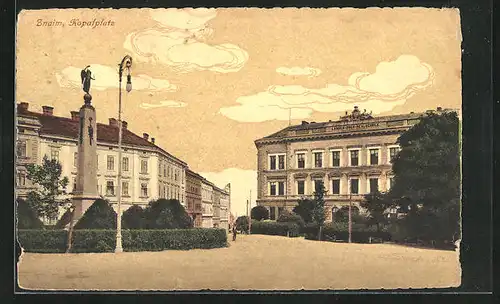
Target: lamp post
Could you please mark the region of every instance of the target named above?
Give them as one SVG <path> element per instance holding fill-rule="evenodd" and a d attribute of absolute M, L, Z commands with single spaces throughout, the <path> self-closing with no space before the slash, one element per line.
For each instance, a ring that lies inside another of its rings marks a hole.
<path fill-rule="evenodd" d="M 352 237 L 352 191 L 350 191 L 349 196 L 349 204 L 348 221 L 348 231 L 349 235 L 348 238 L 348 242 L 351 243 Z"/>
<path fill-rule="evenodd" d="M 119 253 L 123 252 L 122 244 L 121 223 L 121 207 L 122 191 L 121 187 L 122 169 L 122 121 L 121 117 L 122 107 L 122 103 L 121 99 L 122 93 L 121 89 L 122 79 L 124 69 L 127 69 L 127 76 L 126 91 L 129 92 L 132 90 L 132 85 L 131 81 L 130 68 L 132 64 L 132 58 L 127 54 L 122 60 L 119 66 L 119 95 L 118 118 L 118 125 L 119 129 L 118 142 L 118 181 L 117 190 L 118 194 L 117 196 L 118 200 L 117 217 L 117 227 L 116 242 L 115 253 Z"/>

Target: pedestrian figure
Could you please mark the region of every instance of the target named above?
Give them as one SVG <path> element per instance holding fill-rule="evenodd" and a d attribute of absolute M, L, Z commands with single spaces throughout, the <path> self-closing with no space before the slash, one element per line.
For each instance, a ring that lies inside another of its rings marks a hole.
<path fill-rule="evenodd" d="M 232 229 L 233 237 L 233 241 L 237 241 L 236 240 L 237 231 L 235 225 L 233 225 Z"/>

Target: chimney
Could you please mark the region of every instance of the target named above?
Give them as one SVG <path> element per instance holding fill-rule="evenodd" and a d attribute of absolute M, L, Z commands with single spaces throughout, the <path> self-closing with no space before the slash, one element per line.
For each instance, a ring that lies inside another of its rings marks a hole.
<path fill-rule="evenodd" d="M 47 115 L 52 116 L 53 114 L 53 110 L 54 108 L 50 106 L 42 106 L 43 111 L 43 115 Z"/>
<path fill-rule="evenodd" d="M 146 140 L 150 139 L 149 138 L 149 134 L 147 133 L 143 133 L 143 138 Z"/>
<path fill-rule="evenodd" d="M 17 108 L 19 112 L 24 112 L 28 111 L 29 104 L 26 102 L 22 102 L 18 104 Z"/>
<path fill-rule="evenodd" d="M 109 125 L 113 127 L 118 127 L 118 121 L 114 118 L 109 118 Z"/>
<path fill-rule="evenodd" d="M 151 138 L 151 141 L 154 145 L 155 143 L 155 138 Z"/>
<path fill-rule="evenodd" d="M 122 129 L 127 130 L 128 123 L 126 121 L 122 121 Z"/>
<path fill-rule="evenodd" d="M 71 119 L 74 120 L 79 120 L 79 112 L 77 111 L 72 111 L 70 113 L 71 115 Z"/>

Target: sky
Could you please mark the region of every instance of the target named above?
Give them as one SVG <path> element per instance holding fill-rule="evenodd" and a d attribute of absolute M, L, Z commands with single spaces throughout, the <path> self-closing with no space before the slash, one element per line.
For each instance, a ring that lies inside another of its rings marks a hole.
<path fill-rule="evenodd" d="M 232 212 L 239 215 L 246 214 L 246 200 L 251 198 L 253 207 L 256 199 L 257 151 L 253 141 L 303 120 L 318 121 L 334 120 L 357 105 L 376 116 L 423 111 L 440 106 L 444 108 L 461 108 L 461 35 L 459 9 L 401 8 L 331 9 L 236 9 L 94 9 L 38 10 L 22 11 L 18 17 L 17 38 L 16 102 L 30 102 L 30 109 L 41 111 L 43 105 L 53 106 L 55 115 L 70 117 L 70 111 L 77 110 L 83 102 L 79 71 L 89 64 L 93 77 L 91 92 L 99 123 L 108 123 L 108 118 L 118 116 L 118 65 L 125 54 L 132 56 L 132 92 L 123 95 L 123 119 L 128 122 L 128 128 L 137 134 L 148 133 L 156 139 L 156 144 L 188 163 L 189 167 L 221 187 L 230 182 L 232 190 Z"/>

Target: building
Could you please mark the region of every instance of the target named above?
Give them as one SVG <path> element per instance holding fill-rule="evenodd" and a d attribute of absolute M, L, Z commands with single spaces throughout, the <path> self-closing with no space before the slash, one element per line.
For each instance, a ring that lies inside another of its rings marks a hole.
<path fill-rule="evenodd" d="M 207 228 L 213 228 L 213 223 L 214 207 L 213 209 L 214 196 L 213 189 L 214 185 L 206 179 L 202 179 L 202 227 Z"/>
<path fill-rule="evenodd" d="M 327 221 L 331 221 L 334 213 L 340 208 L 352 202 L 354 206 L 358 206 L 364 195 L 375 190 L 386 191 L 390 188 L 393 180 L 391 159 L 397 155 L 400 148 L 396 143 L 398 136 L 418 122 L 424 113 L 412 113 L 401 115 L 374 117 L 366 111 L 362 112 L 356 106 L 351 114 L 347 113 L 338 120 L 318 123 L 304 121 L 299 125 L 290 126 L 254 142 L 258 151 L 258 169 L 257 204 L 269 208 L 271 219 L 276 219 L 284 209 L 292 210 L 300 198 L 313 196 L 315 187 L 321 183 L 325 186 L 325 209 Z M 437 111 L 446 111 L 438 107 Z"/>
<path fill-rule="evenodd" d="M 70 183 L 68 192 L 72 192 L 76 183 L 77 165 L 77 147 L 79 132 L 79 116 L 77 111 L 71 111 L 71 118 L 53 116 L 53 107 L 43 106 L 43 113 L 29 111 L 29 104 L 23 102 L 17 105 L 17 155 L 16 166 L 17 172 L 16 185 L 16 193 L 18 197 L 24 198 L 33 187 L 32 183 L 27 179 L 26 164 L 41 164 L 44 156 L 59 160 L 62 166 L 62 176 L 68 177 Z M 145 205 L 150 201 L 159 198 L 165 198 L 178 199 L 184 206 L 186 199 L 186 171 L 188 167 L 186 163 L 156 145 L 155 140 L 146 133 L 141 137 L 127 129 L 127 124 L 124 120 L 122 143 L 123 148 L 122 159 L 122 211 L 134 204 Z M 108 124 L 97 123 L 97 164 L 98 194 L 109 201 L 116 208 L 117 198 L 116 194 L 118 166 L 118 121 L 111 117 Z M 52 223 L 57 219 L 44 219 L 48 224 Z"/>
<path fill-rule="evenodd" d="M 186 193 L 187 211 L 189 215 L 193 219 L 194 227 L 202 227 L 203 219 L 202 217 L 203 213 L 202 202 L 202 182 L 204 178 L 198 174 L 194 172 L 187 168 L 186 173 Z"/>

